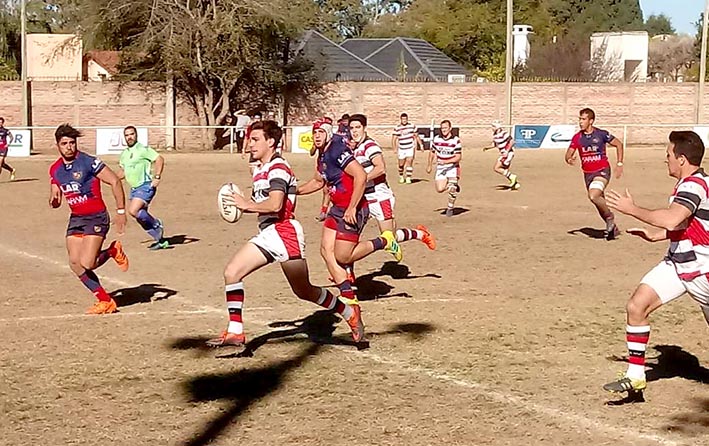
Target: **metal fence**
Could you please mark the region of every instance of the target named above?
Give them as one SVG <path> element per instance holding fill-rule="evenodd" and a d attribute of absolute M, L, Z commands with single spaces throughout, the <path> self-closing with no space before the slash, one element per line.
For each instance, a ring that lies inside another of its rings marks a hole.
<path fill-rule="evenodd" d="M 142 126 L 138 123 L 135 127 L 148 129 L 148 143 L 158 150 L 194 152 L 215 150 L 215 146 L 210 146 L 216 132 L 222 133 L 220 150 L 236 153 L 240 151 L 239 145 L 244 132 L 243 128 L 220 126 Z M 709 124 L 700 125 L 694 124 L 634 124 L 612 123 L 599 125 L 624 141 L 625 145 L 631 148 L 660 147 L 667 143 L 669 132 L 673 130 L 692 130 L 703 126 L 709 134 Z M 453 123 L 465 147 L 485 147 L 490 145 L 492 136 L 490 124 L 467 124 L 459 125 Z M 21 127 L 11 126 L 10 130 L 18 130 L 27 129 L 32 131 L 32 152 L 37 154 L 54 152 L 54 136 L 55 126 L 43 126 Z M 79 143 L 82 150 L 93 152 L 97 145 L 96 129 L 109 129 L 122 130 L 125 126 L 76 126 L 84 134 Z M 368 134 L 380 143 L 382 147 L 391 147 L 392 136 L 394 125 L 368 125 Z M 291 151 L 293 129 L 300 126 L 286 126 L 284 134 L 284 151 Z M 431 123 L 417 125 L 421 128 L 437 128 L 440 120 L 436 120 Z M 539 125 L 525 122 L 519 124 Z"/>

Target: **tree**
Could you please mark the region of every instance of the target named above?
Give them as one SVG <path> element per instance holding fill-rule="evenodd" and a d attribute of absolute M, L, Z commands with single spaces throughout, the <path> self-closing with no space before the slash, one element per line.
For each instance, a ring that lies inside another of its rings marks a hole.
<path fill-rule="evenodd" d="M 304 96 L 316 91 L 319 84 L 313 77 L 307 61 L 292 60 L 290 41 L 300 36 L 301 30 L 290 25 L 293 16 L 289 12 L 293 5 L 273 1 L 266 7 L 258 0 L 108 0 L 96 20 L 96 24 L 110 30 L 120 24 L 136 32 L 126 37 L 128 45 L 123 48 L 121 80 L 158 80 L 173 79 L 177 90 L 194 108 L 202 125 L 218 125 L 229 112 L 231 102 L 235 101 L 245 108 L 275 104 L 284 94 Z M 215 133 L 204 129 L 203 136 L 205 144 L 209 144 Z"/>
<path fill-rule="evenodd" d="M 676 31 L 672 25 L 670 18 L 663 14 L 658 15 L 650 15 L 646 20 L 645 25 L 645 29 L 651 37 L 659 35 L 673 35 Z"/>
<path fill-rule="evenodd" d="M 677 81 L 680 75 L 694 65 L 694 39 L 688 35 L 673 35 L 663 39 L 653 39 L 650 41 L 649 54 L 649 70 L 653 77 Z"/>

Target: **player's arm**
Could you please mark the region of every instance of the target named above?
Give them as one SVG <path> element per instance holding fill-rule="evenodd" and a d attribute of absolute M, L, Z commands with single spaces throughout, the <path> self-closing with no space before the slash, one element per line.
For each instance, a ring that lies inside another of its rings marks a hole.
<path fill-rule="evenodd" d="M 433 163 L 433 161 L 435 157 L 435 148 L 432 144 L 431 150 L 429 151 L 426 172 L 429 173 L 432 171 Z"/>
<path fill-rule="evenodd" d="M 12 144 L 14 137 L 11 131 L 8 131 L 7 136 L 8 140 L 8 144 Z"/>
<path fill-rule="evenodd" d="M 154 176 L 151 185 L 156 188 L 160 183 L 162 174 L 164 170 L 165 161 L 163 156 L 156 153 L 155 151 L 156 156 L 153 160 L 152 158 Z"/>
<path fill-rule="evenodd" d="M 107 166 L 105 166 L 95 175 L 99 180 L 111 186 L 112 191 L 116 204 L 116 208 L 118 213 L 116 217 L 116 223 L 119 235 L 122 235 L 124 231 L 126 223 L 125 206 L 125 195 L 121 180 L 116 173 Z"/>
<path fill-rule="evenodd" d="M 665 240 L 669 238 L 667 230 L 659 228 L 630 228 L 625 231 L 630 234 L 641 238 L 649 242 L 656 242 Z"/>
<path fill-rule="evenodd" d="M 623 171 L 624 149 L 624 145 L 622 141 L 615 137 L 608 143 L 612 146 L 616 148 L 617 159 L 616 170 L 616 177 L 619 178 L 622 176 Z"/>
<path fill-rule="evenodd" d="M 325 182 L 320 173 L 316 171 L 314 177 L 304 183 L 298 185 L 296 195 L 307 195 L 316 192 L 320 190 L 325 186 Z"/>
<path fill-rule="evenodd" d="M 234 194 L 234 204 L 245 213 L 274 213 L 282 209 L 286 195 L 284 191 L 280 188 L 271 190 L 267 199 L 259 203 L 257 203 L 251 199 L 247 199 L 238 194 Z M 284 182 L 285 187 L 287 187 Z"/>
<path fill-rule="evenodd" d="M 565 154 L 565 162 L 570 165 L 573 165 L 575 160 L 575 156 L 576 148 L 572 146 L 567 149 L 567 150 Z"/>
<path fill-rule="evenodd" d="M 392 150 L 396 152 L 398 148 L 398 137 L 397 133 L 393 133 L 392 136 L 391 144 Z"/>
<path fill-rule="evenodd" d="M 610 208 L 617 210 L 622 213 L 633 217 L 649 225 L 667 230 L 673 230 L 678 227 L 694 213 L 690 208 L 696 208 L 696 205 L 692 203 L 685 204 L 685 200 L 676 198 L 676 201 L 672 202 L 668 208 L 664 209 L 647 209 L 636 205 L 627 188 L 624 195 L 612 190 L 606 192 L 606 200 Z"/>
<path fill-rule="evenodd" d="M 370 158 L 373 168 L 370 172 L 366 174 L 366 180 L 369 181 L 379 177 L 386 173 L 386 167 L 384 159 L 382 153 L 377 153 Z"/>
<path fill-rule="evenodd" d="M 62 194 L 60 189 L 58 185 L 52 182 L 50 185 L 50 192 L 49 203 L 50 207 L 55 208 L 60 208 L 62 201 Z"/>

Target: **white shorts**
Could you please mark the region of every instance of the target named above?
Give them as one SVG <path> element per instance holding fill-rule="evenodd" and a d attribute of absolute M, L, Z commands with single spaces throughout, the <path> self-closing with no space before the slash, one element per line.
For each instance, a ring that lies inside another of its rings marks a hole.
<path fill-rule="evenodd" d="M 368 203 L 370 217 L 372 217 L 379 221 L 393 220 L 394 216 L 395 198 L 392 191 L 388 187 L 384 190 L 377 190 L 373 193 L 365 194 L 365 197 Z"/>
<path fill-rule="evenodd" d="M 437 165 L 436 168 L 435 180 L 441 180 L 448 179 L 446 180 L 457 179 L 460 177 L 460 166 L 453 164 L 446 164 L 444 165 Z"/>
<path fill-rule="evenodd" d="M 668 260 L 663 260 L 642 278 L 641 283 L 649 286 L 657 293 L 662 303 L 665 304 L 677 299 L 685 293 L 689 293 L 691 297 L 703 306 L 709 306 L 709 282 L 706 275 L 702 275 L 691 281 L 684 281 L 680 280 L 673 263 Z"/>
<path fill-rule="evenodd" d="M 514 151 L 510 150 L 505 155 L 501 155 L 497 160 L 501 163 L 502 167 L 506 169 L 509 168 L 514 157 L 515 153 Z"/>
<path fill-rule="evenodd" d="M 249 242 L 255 245 L 262 251 L 269 261 L 284 262 L 290 260 L 305 259 L 305 242 L 304 233 L 301 224 L 296 220 L 292 219 L 290 220 L 273 224 L 260 231 L 259 234 L 252 238 Z"/>
<path fill-rule="evenodd" d="M 399 160 L 403 160 L 409 158 L 413 158 L 414 156 L 415 150 L 413 147 L 409 149 L 398 149 L 397 154 L 398 152 L 398 158 Z"/>

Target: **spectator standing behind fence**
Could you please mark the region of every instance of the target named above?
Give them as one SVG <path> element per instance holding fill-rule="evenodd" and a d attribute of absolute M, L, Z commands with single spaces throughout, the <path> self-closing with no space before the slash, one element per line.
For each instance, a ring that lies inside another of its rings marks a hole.
<path fill-rule="evenodd" d="M 236 122 L 235 118 L 229 113 L 225 118 L 222 124 L 225 127 L 220 127 L 215 130 L 216 138 L 213 150 L 221 150 L 232 143 L 237 143 L 236 133 L 237 133 L 235 126 Z"/>

